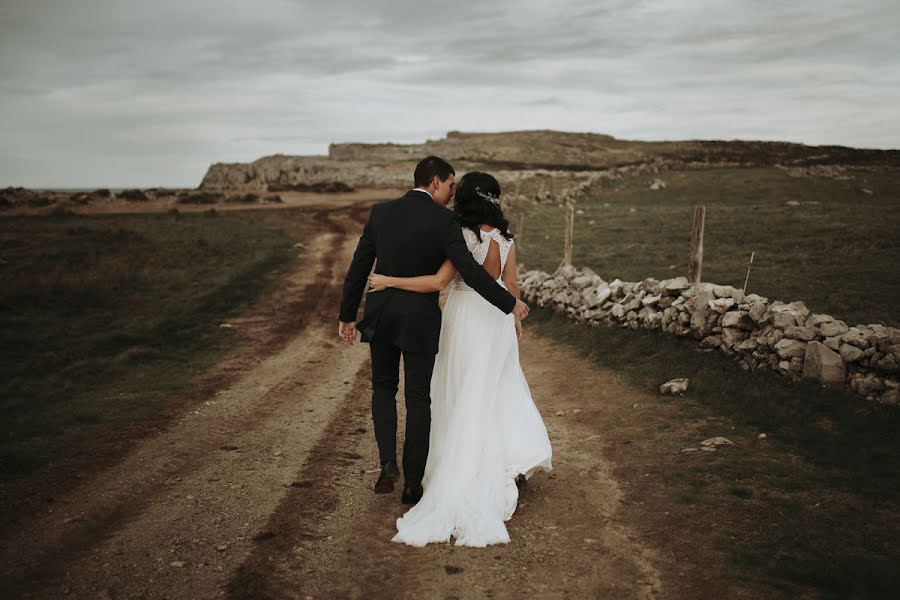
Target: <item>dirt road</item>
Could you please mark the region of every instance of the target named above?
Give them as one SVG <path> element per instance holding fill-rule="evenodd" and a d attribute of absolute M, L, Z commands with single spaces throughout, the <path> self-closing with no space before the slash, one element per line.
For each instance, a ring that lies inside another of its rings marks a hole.
<path fill-rule="evenodd" d="M 2 585 L 9 597 L 75 598 L 450 598 L 517 597 L 630 598 L 683 597 L 665 582 L 663 567 L 671 568 L 672 557 L 651 545 L 622 514 L 623 489 L 604 450 L 609 432 L 602 411 L 645 399 L 638 393 L 567 349 L 527 332 L 522 342 L 523 367 L 551 435 L 555 471 L 533 476 L 509 525 L 511 544 L 480 549 L 435 545 L 417 549 L 390 542 L 396 518 L 404 512 L 398 494 L 376 495 L 371 490 L 378 464 L 368 405 L 370 390 L 367 346 L 339 344 L 335 322 L 340 282 L 367 212 L 365 204 L 330 208 L 309 206 L 291 218 L 315 219 L 318 234 L 303 242 L 309 247 L 282 283 L 247 314 L 231 322 L 243 339 L 235 354 L 199 378 L 202 392 L 184 402 L 178 416 L 139 441 L 123 456 L 44 503 L 53 481 L 31 489 L 20 520 L 4 535 Z M 291 231 L 291 223 L 282 216 L 276 223 Z"/>

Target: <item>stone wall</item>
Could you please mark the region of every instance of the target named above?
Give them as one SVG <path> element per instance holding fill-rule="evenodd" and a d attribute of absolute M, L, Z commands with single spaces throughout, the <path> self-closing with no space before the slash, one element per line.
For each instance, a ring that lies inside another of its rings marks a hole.
<path fill-rule="evenodd" d="M 846 385 L 856 393 L 870 400 L 897 405 L 900 382 L 900 329 L 874 324 L 851 326 L 829 315 L 813 313 L 801 302 L 784 303 L 730 287 L 706 283 L 692 286 L 684 276 L 661 281 L 651 278 L 639 282 L 605 281 L 589 269 L 578 270 L 571 266 L 559 268 L 553 275 L 540 271 L 527 271 L 519 279 L 524 299 L 534 304 L 564 313 L 571 319 L 588 324 L 610 324 L 633 329 L 655 329 L 696 339 L 702 348 L 718 349 L 736 360 L 746 369 L 770 369 L 794 380 L 809 378 L 828 384 Z"/>

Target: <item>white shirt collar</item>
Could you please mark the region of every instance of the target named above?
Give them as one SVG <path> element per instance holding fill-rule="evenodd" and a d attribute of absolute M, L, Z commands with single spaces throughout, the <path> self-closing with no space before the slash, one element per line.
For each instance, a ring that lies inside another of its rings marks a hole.
<path fill-rule="evenodd" d="M 434 200 L 433 195 L 425 189 L 424 189 L 420 187 L 416 187 L 415 189 L 414 187 L 414 191 L 421 191 L 427 194 Z"/>

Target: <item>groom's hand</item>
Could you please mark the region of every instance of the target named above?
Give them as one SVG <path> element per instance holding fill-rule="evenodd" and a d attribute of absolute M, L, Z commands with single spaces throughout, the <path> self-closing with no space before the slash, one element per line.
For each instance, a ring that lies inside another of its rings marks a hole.
<path fill-rule="evenodd" d="M 356 334 L 356 328 L 354 322 L 339 322 L 339 328 L 338 332 L 341 339 L 351 345 L 355 340 Z"/>
<path fill-rule="evenodd" d="M 528 315 L 529 311 L 529 307 L 521 300 L 517 300 L 514 308 L 512 312 L 516 317 L 517 319 L 521 320 L 525 319 Z"/>

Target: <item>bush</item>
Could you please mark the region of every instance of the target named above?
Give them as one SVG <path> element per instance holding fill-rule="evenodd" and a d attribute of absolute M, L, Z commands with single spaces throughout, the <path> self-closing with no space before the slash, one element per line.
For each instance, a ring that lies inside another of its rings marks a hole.
<path fill-rule="evenodd" d="M 51 204 L 55 201 L 48 197 L 40 196 L 36 191 L 21 187 L 8 187 L 0 191 L 0 206 L 5 207 L 12 207 L 24 205 L 29 206 L 46 206 Z"/>
<path fill-rule="evenodd" d="M 177 202 L 183 204 L 217 204 L 222 198 L 222 194 L 214 193 L 199 192 L 197 193 L 190 193 L 179 198 Z"/>
<path fill-rule="evenodd" d="M 29 206 L 40 207 L 45 206 L 49 206 L 55 202 L 50 198 L 45 196 L 34 196 L 27 199 L 26 201 Z"/>
<path fill-rule="evenodd" d="M 119 192 L 118 197 L 122 198 L 128 201 L 144 202 L 149 200 L 148 196 L 142 191 L 138 189 L 126 189 Z"/>
<path fill-rule="evenodd" d="M 256 194 L 250 193 L 242 195 L 231 196 L 226 199 L 226 202 L 233 203 L 253 203 L 258 202 L 259 198 Z"/>
<path fill-rule="evenodd" d="M 337 181 L 331 182 L 320 182 L 312 184 L 301 183 L 291 184 L 269 184 L 267 188 L 269 192 L 300 191 L 298 192 L 328 193 L 346 193 L 356 191 L 353 187 L 343 182 Z"/>
<path fill-rule="evenodd" d="M 50 211 L 49 215 L 53 217 L 66 217 L 75 215 L 76 213 L 64 206 L 58 204 Z"/>
<path fill-rule="evenodd" d="M 72 203 L 81 205 L 85 205 L 90 203 L 94 198 L 93 194 L 89 193 L 82 192 L 73 194 L 69 198 Z"/>
<path fill-rule="evenodd" d="M 171 191 L 164 188 L 157 187 L 146 190 L 146 192 L 152 195 L 157 198 L 173 195 Z"/>

